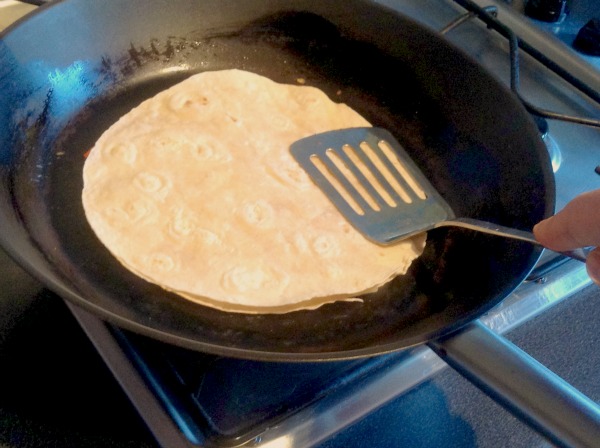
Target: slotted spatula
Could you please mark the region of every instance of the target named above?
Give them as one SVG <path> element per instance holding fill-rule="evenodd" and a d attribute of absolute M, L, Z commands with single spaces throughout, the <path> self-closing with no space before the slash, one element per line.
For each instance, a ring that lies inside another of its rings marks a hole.
<path fill-rule="evenodd" d="M 444 226 L 457 226 L 490 234 L 524 241 L 541 246 L 532 233 L 466 217 L 457 218 L 451 208 L 419 169 L 396 139 L 386 129 L 371 127 L 367 128 L 352 128 L 313 135 L 294 142 L 289 149 L 295 159 L 350 223 L 367 238 L 381 245 L 389 245 L 425 231 Z M 560 253 L 583 262 L 587 258 L 584 250 Z"/>

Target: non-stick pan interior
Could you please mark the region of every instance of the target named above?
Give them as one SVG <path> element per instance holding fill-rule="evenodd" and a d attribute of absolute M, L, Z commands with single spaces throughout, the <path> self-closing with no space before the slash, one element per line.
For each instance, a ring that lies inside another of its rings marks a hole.
<path fill-rule="evenodd" d="M 407 273 L 361 303 L 335 303 L 316 310 L 277 315 L 250 315 L 225 313 L 188 302 L 136 277 L 116 262 L 95 237 L 84 216 L 80 198 L 85 154 L 104 130 L 139 102 L 197 71 L 239 68 L 259 73 L 277 81 L 294 84 L 300 81 L 323 89 L 333 99 L 350 104 L 374 124 L 391 130 L 458 214 L 528 229 L 552 210 L 553 188 L 548 158 L 530 118 L 509 93 L 466 57 L 420 26 L 369 2 L 353 1 L 336 6 L 330 2 L 247 2 L 171 1 L 166 9 L 161 1 L 123 1 L 91 2 L 72 0 L 49 7 L 7 34 L 0 46 L 0 55 L 11 67 L 2 69 L 0 82 L 10 93 L 0 105 L 8 123 L 2 130 L 0 213 L 3 245 L 30 270 L 58 292 L 122 326 L 165 341 L 208 352 L 262 359 L 298 360 L 369 355 L 414 345 L 454 329 L 492 307 L 520 283 L 536 259 L 537 251 L 526 244 L 459 230 L 430 231 L 426 251 Z M 94 16 L 69 58 L 59 28 L 65 17 Z M 63 53 L 55 55 L 17 44 L 17 38 L 27 32 L 58 41 Z"/>

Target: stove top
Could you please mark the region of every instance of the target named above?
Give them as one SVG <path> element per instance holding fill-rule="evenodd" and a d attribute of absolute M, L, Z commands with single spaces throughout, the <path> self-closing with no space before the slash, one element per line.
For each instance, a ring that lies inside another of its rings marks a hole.
<path fill-rule="evenodd" d="M 441 422 L 446 414 L 429 414 L 420 406 L 418 415 L 410 416 L 398 410 L 399 402 L 414 410 L 408 403 L 417 392 L 426 396 L 431 409 L 440 409 L 436 393 L 428 395 L 424 386 L 448 371 L 445 363 L 426 347 L 420 347 L 374 358 L 325 363 L 268 363 L 225 358 L 193 352 L 154 341 L 105 324 L 87 312 L 69 304 L 70 308 L 162 446 L 266 446 L 271 447 L 348 446 L 353 443 L 349 436 L 362 427 L 362 439 L 353 441 L 362 445 L 383 422 L 378 420 L 365 429 L 362 422 L 375 418 L 386 409 L 395 409 L 408 427 L 423 418 L 440 419 L 440 428 L 456 427 Z M 522 2 L 475 1 L 481 7 L 494 5 L 501 23 L 511 28 L 524 43 L 548 58 L 542 62 L 521 51 L 521 95 L 538 107 L 566 114 L 600 119 L 600 57 L 582 56 L 570 48 L 577 27 L 581 27 L 588 11 L 600 11 L 599 2 L 589 1 L 595 8 L 581 7 L 587 2 L 574 2 L 568 16 L 553 24 L 533 21 L 522 16 Z M 544 255 L 526 282 L 497 307 L 480 320 L 499 334 L 509 332 L 552 308 L 555 304 L 576 301 L 591 283 L 582 264 L 560 258 L 550 253 Z M 600 129 L 551 120 L 545 141 L 553 156 L 557 188 L 557 210 L 581 192 L 600 188 Z M 445 33 L 445 37 L 467 52 L 506 84 L 510 83 L 509 46 L 506 39 L 477 20 L 470 20 Z M 383 4 L 411 17 L 432 29 L 441 30 L 466 11 L 451 0 L 378 0 Z M 498 446 L 486 427 L 487 435 L 469 442 L 479 445 Z M 447 434 L 448 445 L 459 440 L 468 446 L 465 433 Z M 564 68 L 567 79 L 574 81 L 578 88 L 555 73 L 555 65 Z M 527 440 L 542 444 L 541 439 L 529 435 Z M 433 438 L 430 446 L 439 446 L 440 439 Z"/>

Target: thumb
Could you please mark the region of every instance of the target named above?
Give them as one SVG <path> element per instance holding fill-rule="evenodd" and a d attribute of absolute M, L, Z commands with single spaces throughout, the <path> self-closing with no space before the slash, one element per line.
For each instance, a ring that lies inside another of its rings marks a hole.
<path fill-rule="evenodd" d="M 600 189 L 580 195 L 567 204 L 565 208 L 554 216 L 539 223 L 533 229 L 536 239 L 545 246 L 552 250 L 568 250 L 583 247 L 600 245 Z"/>

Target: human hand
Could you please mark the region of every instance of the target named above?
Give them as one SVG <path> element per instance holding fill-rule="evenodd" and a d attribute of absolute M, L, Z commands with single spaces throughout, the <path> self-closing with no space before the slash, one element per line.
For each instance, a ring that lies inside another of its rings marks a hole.
<path fill-rule="evenodd" d="M 533 230 L 536 239 L 547 248 L 557 251 L 565 251 L 590 246 L 598 247 L 589 253 L 586 264 L 588 272 L 593 281 L 600 285 L 600 189 L 585 193 L 577 197 L 567 204 L 564 209 L 553 216 L 537 224 Z"/>

